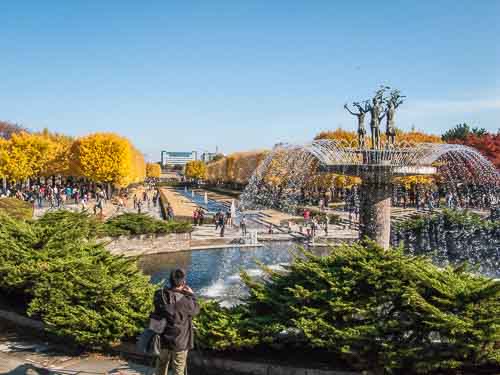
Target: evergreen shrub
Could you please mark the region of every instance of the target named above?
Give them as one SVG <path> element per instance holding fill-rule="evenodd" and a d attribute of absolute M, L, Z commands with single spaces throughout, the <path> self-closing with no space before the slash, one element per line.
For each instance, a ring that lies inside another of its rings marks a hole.
<path fill-rule="evenodd" d="M 136 260 L 110 254 L 103 245 L 92 241 L 99 231 L 99 223 L 83 213 L 53 212 L 34 222 L 27 222 L 14 219 L 5 215 L 0 215 L 0 292 L 5 296 L 15 300 L 24 301 L 27 314 L 44 322 L 48 331 L 85 347 L 106 347 L 124 338 L 135 336 L 144 324 L 152 307 L 152 297 L 155 288 L 137 267 Z"/>
<path fill-rule="evenodd" d="M 176 221 L 177 220 L 165 221 L 156 219 L 146 214 L 124 213 L 108 220 L 104 223 L 102 233 L 110 236 L 127 235 L 152 234 L 184 233 L 192 231 L 192 227 L 189 223 Z"/>
<path fill-rule="evenodd" d="M 28 202 L 15 198 L 9 197 L 0 198 L 0 212 L 9 215 L 13 216 L 20 219 L 31 219 L 33 212 L 32 204 Z"/>
<path fill-rule="evenodd" d="M 332 357 L 350 363 L 357 368 L 383 373 L 420 373 L 486 365 L 500 366 L 500 281 L 467 273 L 466 266 L 439 268 L 423 257 L 404 255 L 401 248 L 384 250 L 371 241 L 335 247 L 329 256 L 320 257 L 304 251 L 283 272 L 264 268 L 266 276 L 263 280 L 253 280 L 247 274 L 242 275 L 249 290 L 245 303 L 231 309 L 222 308 L 214 302 L 205 305 L 196 321 L 198 340 L 201 346 L 219 350 L 229 350 L 255 348 L 268 348 L 283 344 L 283 337 L 288 335 L 287 345 L 326 350 L 332 353 Z"/>

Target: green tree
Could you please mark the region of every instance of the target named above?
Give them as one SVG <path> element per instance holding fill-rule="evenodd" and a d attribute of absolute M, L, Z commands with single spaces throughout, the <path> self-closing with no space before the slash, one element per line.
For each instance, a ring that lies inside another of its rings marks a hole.
<path fill-rule="evenodd" d="M 473 134 L 479 137 L 487 133 L 486 129 L 482 128 L 478 128 L 476 127 L 472 128 L 466 123 L 461 123 L 463 124 L 458 124 L 453 128 L 445 132 L 442 136 L 443 141 L 447 142 L 454 141 L 465 141 L 469 135 Z"/>

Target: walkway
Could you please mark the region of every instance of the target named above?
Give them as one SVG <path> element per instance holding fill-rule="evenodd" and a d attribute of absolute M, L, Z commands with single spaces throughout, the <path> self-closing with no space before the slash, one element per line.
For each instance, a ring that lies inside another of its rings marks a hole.
<path fill-rule="evenodd" d="M 290 232 L 286 226 L 282 226 L 282 223 L 286 223 L 294 219 L 300 219 L 300 216 L 293 215 L 273 209 L 253 211 L 246 211 L 248 222 L 247 227 L 251 230 L 257 230 L 259 240 L 268 241 L 280 241 L 305 240 L 305 228 L 301 234 L 299 225 L 292 224 Z M 315 241 L 349 241 L 357 238 L 358 233 L 356 228 L 350 228 L 345 222 L 340 225 L 329 225 L 328 235 L 325 235 L 324 230 L 318 230 Z M 231 201 L 235 198 L 219 193 L 215 193 L 202 189 L 196 189 L 197 194 L 203 195 L 206 191 L 209 199 L 221 202 L 229 208 Z M 208 229 L 203 230 L 196 227 L 193 233 L 193 239 L 205 240 L 208 244 L 210 238 L 214 238 L 217 234 L 213 225 Z M 234 239 L 238 239 L 242 236 L 236 227 L 229 231 L 226 228 L 226 236 Z M 268 233 L 271 227 L 273 233 Z M 239 225 L 237 219 L 235 225 Z M 196 243 L 192 246 L 198 246 Z"/>
<path fill-rule="evenodd" d="M 137 197 L 141 197 L 144 190 L 143 186 L 130 190 L 129 198 L 124 202 L 125 206 L 118 211 L 118 206 L 114 200 L 108 201 L 103 205 L 103 218 L 104 220 L 122 213 L 137 213 L 138 211 L 133 206 L 133 195 L 137 193 Z M 75 204 L 73 199 L 71 199 L 63 206 L 59 208 L 54 208 L 52 209 L 47 206 L 47 202 L 44 202 L 44 208 L 35 208 L 34 218 L 38 218 L 47 212 L 53 210 L 64 209 L 76 212 L 81 212 L 82 208 L 81 204 Z M 141 212 L 146 213 L 156 218 L 160 219 L 161 217 L 160 206 L 154 207 L 154 206 L 151 200 L 148 208 L 147 202 L 142 205 Z M 93 208 L 95 204 L 95 200 L 91 199 L 86 205 L 88 212 L 93 213 Z M 151 190 L 148 194 L 151 199 L 154 194 Z"/>
<path fill-rule="evenodd" d="M 151 374 L 152 369 L 131 361 L 95 354 L 73 355 L 66 353 L 64 349 L 34 336 L 31 332 L 23 335 L 22 330 L 0 319 L 0 374 L 22 375 L 27 374 L 121 374 L 126 375 Z"/>
<path fill-rule="evenodd" d="M 174 187 L 163 187 L 160 189 L 163 194 L 172 208 L 174 213 L 174 218 L 175 216 L 188 217 L 192 217 L 194 211 L 198 206 L 187 198 L 178 193 Z"/>

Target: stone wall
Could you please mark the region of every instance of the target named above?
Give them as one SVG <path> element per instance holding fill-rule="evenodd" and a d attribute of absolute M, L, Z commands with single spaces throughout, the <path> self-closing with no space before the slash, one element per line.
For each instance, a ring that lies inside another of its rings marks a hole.
<path fill-rule="evenodd" d="M 191 246 L 191 233 L 171 233 L 173 234 L 157 235 L 153 235 L 149 234 L 145 235 L 139 235 L 112 237 L 107 237 L 100 239 L 111 253 L 121 255 L 131 256 L 163 253 L 180 251 L 185 250 L 189 250 Z"/>

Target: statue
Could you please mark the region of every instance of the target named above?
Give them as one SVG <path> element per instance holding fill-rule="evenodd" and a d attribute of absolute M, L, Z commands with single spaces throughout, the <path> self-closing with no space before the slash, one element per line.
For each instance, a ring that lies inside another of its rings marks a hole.
<path fill-rule="evenodd" d="M 389 100 L 387 108 L 386 129 L 386 134 L 389 146 L 394 146 L 395 142 L 396 131 L 394 122 L 395 106 L 392 100 Z"/>
<path fill-rule="evenodd" d="M 353 106 L 357 108 L 358 112 L 352 112 L 346 103 L 343 107 L 352 115 L 358 117 L 358 126 L 357 130 L 358 138 L 358 148 L 365 148 L 365 142 L 366 130 L 364 124 L 365 115 L 369 110 L 369 105 L 368 101 L 364 101 L 364 108 L 357 102 L 353 102 Z"/>
<path fill-rule="evenodd" d="M 394 90 L 391 92 L 391 96 L 388 101 L 387 108 L 386 131 L 386 135 L 390 146 L 394 146 L 395 143 L 396 129 L 394 117 L 395 117 L 395 110 L 402 104 L 405 97 L 401 95 L 399 90 Z"/>
<path fill-rule="evenodd" d="M 383 96 L 386 89 L 386 87 L 382 87 L 382 88 L 378 90 L 372 100 L 372 103 L 369 107 L 370 112 L 371 116 L 370 124 L 371 132 L 372 149 L 381 149 L 380 130 L 380 123 L 386 115 L 386 111 L 384 111 L 382 107 L 384 102 Z"/>

